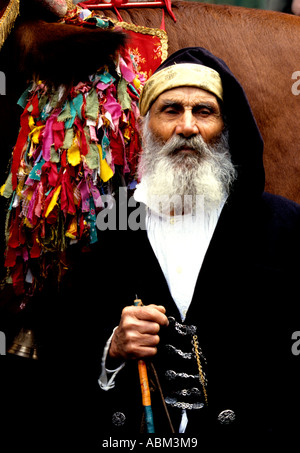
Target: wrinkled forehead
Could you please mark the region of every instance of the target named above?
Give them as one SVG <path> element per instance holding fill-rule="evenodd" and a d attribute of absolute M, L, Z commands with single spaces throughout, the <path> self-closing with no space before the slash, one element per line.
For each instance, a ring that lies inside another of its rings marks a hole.
<path fill-rule="evenodd" d="M 142 117 L 146 114 L 155 100 L 163 93 L 179 87 L 191 87 L 198 88 L 213 94 L 219 99 L 223 101 L 223 89 L 220 76 L 217 71 L 205 66 L 196 64 L 183 63 L 170 66 L 155 73 L 150 77 L 144 86 L 140 98 L 140 110 Z"/>
<path fill-rule="evenodd" d="M 202 89 L 194 87 L 178 87 L 165 91 L 157 97 L 152 104 L 149 110 L 149 112 L 165 106 L 182 106 L 182 108 L 192 108 L 200 105 L 205 107 L 205 105 L 214 107 L 215 110 L 220 110 L 220 106 L 218 98 L 212 93 Z"/>

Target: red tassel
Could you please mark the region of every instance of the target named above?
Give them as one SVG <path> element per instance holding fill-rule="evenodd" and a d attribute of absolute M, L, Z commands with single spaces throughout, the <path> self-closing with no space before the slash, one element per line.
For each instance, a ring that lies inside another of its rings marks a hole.
<path fill-rule="evenodd" d="M 117 8 L 114 6 L 113 6 L 115 13 L 117 16 L 119 22 L 123 22 L 123 19 Z"/>
<path fill-rule="evenodd" d="M 20 246 L 20 238 L 19 229 L 20 221 L 19 217 L 20 211 L 20 206 L 17 206 L 14 212 L 13 213 L 11 220 L 10 229 L 9 233 L 8 246 L 12 248 L 16 248 Z"/>
<path fill-rule="evenodd" d="M 53 187 L 55 187 L 57 184 L 58 179 L 57 166 L 55 163 L 49 161 L 45 163 L 42 167 L 42 172 L 43 184 L 46 188 L 49 185 Z"/>
<path fill-rule="evenodd" d="M 56 205 L 48 215 L 46 220 L 47 224 L 52 225 L 56 223 L 58 217 L 59 211 L 59 207 Z"/>
<path fill-rule="evenodd" d="M 161 29 L 164 31 L 166 31 L 165 26 L 165 16 L 164 9 L 162 9 L 162 19 L 161 23 L 160 28 Z"/>
<path fill-rule="evenodd" d="M 67 150 L 64 150 L 61 156 L 61 165 L 64 169 L 65 168 L 68 166 L 67 157 Z"/>
<path fill-rule="evenodd" d="M 76 209 L 74 201 L 73 188 L 72 186 L 68 169 L 66 169 L 63 174 L 62 179 L 61 201 L 61 210 L 65 213 L 65 217 L 68 213 L 73 215 L 76 213 Z"/>
<path fill-rule="evenodd" d="M 30 251 L 30 257 L 33 258 L 39 258 L 41 253 L 41 247 L 37 240 L 38 236 L 38 232 L 36 229 L 33 234 L 33 245 Z"/>
<path fill-rule="evenodd" d="M 74 123 L 80 132 L 81 152 L 82 155 L 87 155 L 89 150 L 86 138 L 83 127 L 78 117 L 76 117 Z"/>
<path fill-rule="evenodd" d="M 16 144 L 13 153 L 12 166 L 11 170 L 12 174 L 12 182 L 13 190 L 15 190 L 17 186 L 17 175 L 20 163 L 21 158 L 23 153 L 26 148 L 28 137 L 29 132 L 30 134 L 29 119 L 30 112 L 28 112 L 28 108 L 32 107 L 31 115 L 34 117 L 38 117 L 40 113 L 39 112 L 39 102 L 38 95 L 36 95 L 28 102 L 26 107 L 20 118 L 20 129 Z"/>
<path fill-rule="evenodd" d="M 54 145 L 56 151 L 63 146 L 64 141 L 65 131 L 64 122 L 60 121 L 55 120 L 52 127 L 53 131 Z"/>
<path fill-rule="evenodd" d="M 10 247 L 7 247 L 5 254 L 5 267 L 12 268 L 16 263 L 16 259 L 18 254 L 16 250 Z"/>
<path fill-rule="evenodd" d="M 22 114 L 20 120 L 21 127 L 13 153 L 12 166 L 11 170 L 12 174 L 12 182 L 13 190 L 15 190 L 17 186 L 18 181 L 17 180 L 17 175 L 20 163 L 21 157 L 25 149 L 27 144 L 28 136 L 30 130 L 28 122 L 29 113 L 26 109 Z"/>
<path fill-rule="evenodd" d="M 176 22 L 176 18 L 172 10 L 171 0 L 164 0 L 164 2 L 166 6 L 167 11 L 171 17 L 174 21 L 175 22 Z"/>
<path fill-rule="evenodd" d="M 39 98 L 37 92 L 31 100 L 30 99 L 29 105 L 33 107 L 31 111 L 31 115 L 35 118 L 38 118 L 40 116 L 39 105 Z"/>
<path fill-rule="evenodd" d="M 84 218 L 82 214 L 80 215 L 79 224 L 79 238 L 81 239 L 86 229 L 85 223 L 84 222 Z"/>
<path fill-rule="evenodd" d="M 110 142 L 110 146 L 114 164 L 123 166 L 124 164 L 124 154 L 123 143 L 119 134 L 117 136 L 113 135 L 111 135 Z"/>
<path fill-rule="evenodd" d="M 24 285 L 24 266 L 23 261 L 19 260 L 18 260 L 11 274 L 12 278 L 14 291 L 16 295 L 20 295 L 25 293 Z"/>

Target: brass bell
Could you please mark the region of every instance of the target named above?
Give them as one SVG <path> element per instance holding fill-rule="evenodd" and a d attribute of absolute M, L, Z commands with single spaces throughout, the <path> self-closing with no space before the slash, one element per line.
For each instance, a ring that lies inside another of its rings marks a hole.
<path fill-rule="evenodd" d="M 8 350 L 7 353 L 33 359 L 38 359 L 37 345 L 36 344 L 33 330 L 29 329 L 22 328 L 15 338 L 12 344 Z"/>

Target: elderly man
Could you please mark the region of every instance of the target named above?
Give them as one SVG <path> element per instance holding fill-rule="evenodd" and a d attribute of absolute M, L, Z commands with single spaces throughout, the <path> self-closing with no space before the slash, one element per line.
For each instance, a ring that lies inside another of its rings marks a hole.
<path fill-rule="evenodd" d="M 119 278 L 120 287 L 114 296 L 112 319 L 116 326 L 104 350 L 102 368 L 99 384 L 107 399 L 107 429 L 119 433 L 145 431 L 141 399 L 137 394 L 138 384 L 137 359 L 145 358 L 153 391 L 152 400 L 156 432 L 204 433 L 208 430 L 251 430 L 255 432 L 275 432 L 277 420 L 282 427 L 288 413 L 290 423 L 296 422 L 297 409 L 292 407 L 299 398 L 299 390 L 293 388 L 294 364 L 289 342 L 293 331 L 291 319 L 299 311 L 293 287 L 299 263 L 296 259 L 299 248 L 300 207 L 294 203 L 263 192 L 264 176 L 262 157 L 263 143 L 243 89 L 224 63 L 202 48 L 188 48 L 179 51 L 167 59 L 145 85 L 140 100 L 140 108 L 143 119 L 143 151 L 139 167 L 139 181 L 134 198 L 146 206 L 146 232 L 128 232 L 127 246 L 135 263 Z M 132 306 L 135 294 L 142 299 L 144 306 Z M 287 381 L 282 380 L 280 369 L 285 370 Z"/>
<path fill-rule="evenodd" d="M 39 335 L 43 341 L 43 355 L 37 372 L 26 370 L 26 362 L 16 363 L 5 379 L 6 399 L 3 412 L 12 428 L 17 406 L 24 408 L 29 424 L 25 431 L 32 439 L 31 425 L 41 437 L 57 441 L 60 430 L 66 443 L 83 441 L 83 450 L 92 451 L 94 446 L 125 446 L 134 449 L 138 433 L 147 433 L 138 368 L 138 360 L 143 358 L 147 367 L 155 434 L 163 437 L 172 446 L 205 446 L 218 435 L 245 435 L 261 442 L 261 433 L 278 434 L 299 429 L 300 407 L 299 325 L 300 207 L 291 201 L 264 192 L 263 143 L 243 89 L 223 61 L 201 48 L 187 48 L 179 51 L 168 58 L 146 84 L 140 98 L 143 150 L 138 169 L 139 182 L 132 197 L 124 204 L 122 188 L 118 202 L 120 209 L 111 212 L 128 216 L 127 229 L 123 218 L 119 218 L 119 229 L 108 222 L 106 231 L 99 231 L 99 241 L 93 245 L 90 253 L 81 253 L 79 260 L 74 246 L 74 264 L 59 294 L 45 291 L 38 303 Z M 173 433 L 185 433 L 191 444 L 181 442 Z M 134 306 L 135 299 L 141 299 L 144 306 Z"/>
<path fill-rule="evenodd" d="M 291 336 L 297 328 L 293 321 L 299 310 L 294 285 L 299 268 L 300 208 L 295 203 L 264 192 L 263 142 L 243 89 L 224 62 L 202 48 L 186 48 L 169 57 L 146 83 L 140 98 L 142 121 L 143 151 L 139 167 L 139 183 L 135 191 L 135 199 L 144 206 L 146 231 L 128 231 L 110 238 L 119 250 L 125 249 L 129 261 L 120 263 L 114 255 L 112 264 L 118 283 L 111 295 L 113 301 L 106 309 L 104 336 L 109 339 L 104 349 L 101 374 L 99 382 L 106 408 L 103 432 L 128 433 L 146 432 L 138 380 L 137 359 L 145 359 L 148 367 L 154 417 L 155 432 L 165 434 L 174 432 L 206 435 L 215 431 L 261 433 L 282 431 L 285 421 L 290 429 L 298 418 L 299 390 L 292 384 L 297 382 L 298 367 L 291 351 Z M 145 306 L 132 306 L 136 293 Z"/>

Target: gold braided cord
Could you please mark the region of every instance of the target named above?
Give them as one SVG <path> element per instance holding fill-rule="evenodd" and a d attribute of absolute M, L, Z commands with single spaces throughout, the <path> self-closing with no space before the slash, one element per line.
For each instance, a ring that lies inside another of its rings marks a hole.
<path fill-rule="evenodd" d="M 66 0 L 67 6 L 69 11 L 70 10 L 75 8 L 75 6 L 72 0 Z"/>
<path fill-rule="evenodd" d="M 205 379 L 202 368 L 198 346 L 199 344 L 197 335 L 193 335 L 193 342 L 195 354 L 196 356 L 197 364 L 199 372 L 199 379 L 202 386 L 204 397 L 206 405 L 208 405 L 208 400 L 205 382 Z"/>
<path fill-rule="evenodd" d="M 19 10 L 20 8 L 19 1 L 21 0 L 10 0 L 10 1 L 3 15 L 0 20 L 0 49 L 1 49 L 10 32 L 14 25 L 16 19 L 19 14 Z"/>

